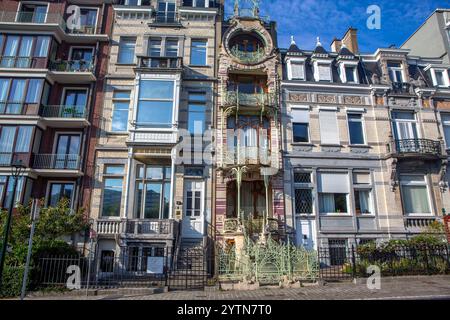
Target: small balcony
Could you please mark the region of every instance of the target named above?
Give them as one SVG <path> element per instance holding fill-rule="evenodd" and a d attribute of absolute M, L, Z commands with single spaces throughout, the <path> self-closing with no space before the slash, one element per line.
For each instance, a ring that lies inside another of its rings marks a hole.
<path fill-rule="evenodd" d="M 56 82 L 65 83 L 79 83 L 92 82 L 97 80 L 94 74 L 94 63 L 90 61 L 78 60 L 62 60 L 58 61 L 52 61 L 49 65 L 50 75 Z"/>
<path fill-rule="evenodd" d="M 34 154 L 33 159 L 33 169 L 38 172 L 42 176 L 53 176 L 76 177 L 82 175 L 81 168 L 81 157 L 76 154 Z"/>
<path fill-rule="evenodd" d="M 271 163 L 271 152 L 267 148 L 251 147 L 241 147 L 238 149 L 237 147 L 233 149 L 227 149 L 225 152 L 224 161 L 226 166 L 243 165 L 254 165 L 269 166 Z"/>
<path fill-rule="evenodd" d="M 7 68 L 30 69 L 47 69 L 46 65 L 47 59 L 46 57 L 29 57 L 7 56 L 0 56 L 0 68 Z"/>
<path fill-rule="evenodd" d="M 131 130 L 126 144 L 133 145 L 175 145 L 178 141 L 178 135 L 176 132 L 168 131 L 163 131 L 156 129 L 141 129 L 137 130 Z"/>
<path fill-rule="evenodd" d="M 409 231 L 415 233 L 421 233 L 425 231 L 430 225 L 436 221 L 436 217 L 405 217 L 404 219 L 405 229 Z"/>
<path fill-rule="evenodd" d="M 393 140 L 389 145 L 389 153 L 395 156 L 400 157 L 414 157 L 435 158 L 439 158 L 442 154 L 442 147 L 440 142 L 428 139 L 403 139 L 401 140 Z"/>
<path fill-rule="evenodd" d="M 46 124 L 51 127 L 62 127 L 71 128 L 84 127 L 89 125 L 87 118 L 87 109 L 83 106 L 56 105 L 45 105 L 41 107 L 40 114 Z"/>
<path fill-rule="evenodd" d="M 181 71 L 183 66 L 183 61 L 182 57 L 157 57 L 139 56 L 138 59 L 138 68 L 145 69 L 155 70 L 159 71 L 164 70 L 170 71 L 171 70 Z"/>
<path fill-rule="evenodd" d="M 276 95 L 271 93 L 256 93 L 254 94 L 240 93 L 236 91 L 227 91 L 223 94 L 222 105 L 225 107 L 229 106 L 233 106 L 254 107 L 260 108 L 266 106 L 271 106 L 273 107 L 277 105 Z"/>
<path fill-rule="evenodd" d="M 0 116 L 4 116 L 3 115 L 12 117 L 19 116 L 33 116 L 33 115 L 37 116 L 39 111 L 39 104 L 35 103 L 14 102 L 6 101 L 0 101 Z"/>
<path fill-rule="evenodd" d="M 180 22 L 180 17 L 178 13 L 174 11 L 155 11 L 154 14 L 153 20 L 149 25 L 149 26 L 162 27 L 182 27 L 182 25 Z"/>
<path fill-rule="evenodd" d="M 410 83 L 398 82 L 394 82 L 391 84 L 391 88 L 389 91 L 390 94 L 403 95 L 408 95 L 412 94 L 411 92 L 413 89 L 412 85 Z"/>
<path fill-rule="evenodd" d="M 38 27 L 44 25 L 48 26 L 52 25 L 60 27 L 64 27 L 65 23 L 61 14 L 55 13 L 28 12 L 28 11 L 0 11 L 0 24 L 8 24 L 13 26 L 18 29 L 29 28 L 30 25 L 37 25 L 39 30 L 42 30 Z"/>
<path fill-rule="evenodd" d="M 263 48 L 259 48 L 255 51 L 243 51 L 241 50 L 236 46 L 231 49 L 231 54 L 242 63 L 245 64 L 255 64 L 259 63 L 266 57 L 266 53 L 264 49 Z"/>
<path fill-rule="evenodd" d="M 98 235 L 103 236 L 114 236 L 119 234 L 128 238 L 138 238 L 173 239 L 178 229 L 178 222 L 171 219 L 138 219 L 118 220 L 98 219 L 96 225 L 96 230 Z"/>

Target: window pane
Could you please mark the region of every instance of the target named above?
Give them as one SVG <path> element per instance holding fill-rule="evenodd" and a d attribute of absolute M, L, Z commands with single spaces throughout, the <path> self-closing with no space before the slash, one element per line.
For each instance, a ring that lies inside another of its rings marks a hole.
<path fill-rule="evenodd" d="M 295 192 L 295 210 L 296 214 L 311 214 L 312 212 L 312 193 L 311 189 L 296 189 Z"/>
<path fill-rule="evenodd" d="M 43 81 L 41 80 L 36 79 L 32 79 L 30 80 L 29 80 L 27 96 L 26 97 L 26 101 L 24 102 L 31 103 L 38 103 L 39 101 L 39 95 Z"/>
<path fill-rule="evenodd" d="M 104 170 L 105 174 L 123 174 L 124 172 L 124 166 L 122 165 L 106 165 Z"/>
<path fill-rule="evenodd" d="M 355 209 L 357 214 L 369 214 L 371 213 L 370 206 L 370 191 L 366 190 L 355 190 Z"/>
<path fill-rule="evenodd" d="M 205 128 L 205 119 L 206 115 L 205 114 L 206 110 L 204 105 L 195 105 L 191 104 L 189 106 L 188 125 L 188 129 L 191 134 L 201 134 L 204 132 Z"/>
<path fill-rule="evenodd" d="M 329 193 L 320 193 L 319 196 L 319 207 L 320 213 L 347 213 L 347 194 Z"/>
<path fill-rule="evenodd" d="M 139 99 L 162 99 L 173 100 L 174 90 L 174 81 L 140 81 Z"/>
<path fill-rule="evenodd" d="M 47 57 L 48 55 L 49 48 L 50 42 L 50 37 L 46 36 L 38 36 L 36 41 L 36 45 L 34 53 L 35 58 L 36 57 Z"/>
<path fill-rule="evenodd" d="M 127 131 L 129 108 L 129 103 L 127 102 L 114 102 L 113 106 L 113 110 L 112 125 L 111 130 L 115 132 Z"/>
<path fill-rule="evenodd" d="M 308 124 L 304 123 L 294 123 L 293 126 L 293 138 L 294 142 L 309 142 Z"/>
<path fill-rule="evenodd" d="M 206 65 L 207 61 L 206 62 L 207 55 L 206 57 L 207 48 L 206 50 L 207 43 L 206 41 L 200 40 L 193 40 L 191 46 L 191 62 L 189 62 L 193 65 L 197 65 L 201 66 Z"/>
<path fill-rule="evenodd" d="M 435 72 L 437 84 L 439 86 L 443 86 L 445 84 L 444 79 L 444 72 L 440 71 L 437 71 Z"/>
<path fill-rule="evenodd" d="M 131 64 L 134 62 L 135 50 L 135 45 L 136 39 L 132 38 L 120 38 L 119 48 L 118 63 Z"/>
<path fill-rule="evenodd" d="M 106 178 L 104 184 L 104 190 L 103 203 L 102 216 L 119 217 L 120 215 L 121 203 L 123 178 L 117 178 L 113 179 L 109 178 Z"/>
<path fill-rule="evenodd" d="M 146 178 L 149 179 L 155 180 L 159 180 L 163 179 L 163 168 L 161 167 L 147 167 L 146 174 Z"/>
<path fill-rule="evenodd" d="M 151 126 L 170 127 L 172 123 L 172 112 L 173 104 L 172 102 L 152 101 L 141 101 L 138 106 L 138 110 L 137 119 L 138 125 L 143 126 Z"/>
<path fill-rule="evenodd" d="M 178 40 L 167 40 L 166 43 L 166 56 L 169 57 L 177 57 L 178 55 Z"/>
<path fill-rule="evenodd" d="M 161 39 L 150 39 L 149 44 L 149 56 L 156 57 L 162 56 L 161 55 Z"/>
<path fill-rule="evenodd" d="M 31 141 L 33 129 L 33 127 L 29 126 L 22 126 L 20 127 L 19 127 L 15 151 L 18 152 L 29 152 Z"/>
<path fill-rule="evenodd" d="M 163 212 L 163 219 L 168 219 L 169 217 L 170 198 L 170 183 L 164 183 L 164 192 L 163 203 L 164 207 Z"/>
<path fill-rule="evenodd" d="M 405 213 L 410 214 L 427 214 L 431 213 L 429 204 L 428 200 L 427 187 L 425 186 L 402 186 L 403 203 L 404 207 Z"/>
<path fill-rule="evenodd" d="M 350 137 L 350 144 L 364 144 L 364 137 L 362 123 L 361 115 L 355 114 L 349 114 L 348 117 L 348 121 Z"/>
<path fill-rule="evenodd" d="M 146 184 L 146 193 L 144 217 L 146 219 L 159 219 L 161 195 L 161 189 L 162 187 L 160 183 L 150 183 Z"/>
<path fill-rule="evenodd" d="M 355 82 L 354 72 L 355 68 L 353 67 L 346 67 L 345 70 L 346 74 L 346 78 L 347 82 Z"/>
<path fill-rule="evenodd" d="M 296 63 L 292 63 L 291 65 L 292 79 L 304 79 L 304 65 L 302 64 Z"/>
<path fill-rule="evenodd" d="M 130 91 L 114 91 L 113 95 L 113 99 L 130 99 L 130 95 L 131 95 Z"/>

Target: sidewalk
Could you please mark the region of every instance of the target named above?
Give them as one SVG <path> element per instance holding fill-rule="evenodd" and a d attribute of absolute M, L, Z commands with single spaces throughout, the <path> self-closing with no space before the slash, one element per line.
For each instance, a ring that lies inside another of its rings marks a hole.
<path fill-rule="evenodd" d="M 381 290 L 369 290 L 364 282 L 359 284 L 348 283 L 328 283 L 324 285 L 311 286 L 297 289 L 263 289 L 252 291 L 228 291 L 228 292 L 216 290 L 212 291 L 208 290 L 204 291 L 181 291 L 155 294 L 151 295 L 122 295 L 100 296 L 56 296 L 34 297 L 28 298 L 28 300 L 53 300 L 57 299 L 66 300 L 82 300 L 86 299 L 91 300 L 338 300 L 342 299 L 355 300 L 367 299 L 371 300 L 376 299 L 446 299 L 450 300 L 450 276 L 415 276 L 413 277 L 381 278 Z"/>

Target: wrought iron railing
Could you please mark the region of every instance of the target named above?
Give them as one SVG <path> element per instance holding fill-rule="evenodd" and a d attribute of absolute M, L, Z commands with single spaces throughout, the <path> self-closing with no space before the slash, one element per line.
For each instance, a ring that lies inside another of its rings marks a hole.
<path fill-rule="evenodd" d="M 54 61 L 50 62 L 49 67 L 50 71 L 63 72 L 93 72 L 94 68 L 94 65 L 92 61 L 76 60 L 65 60 L 63 61 Z"/>
<path fill-rule="evenodd" d="M 158 57 L 140 56 L 142 57 L 138 57 L 138 65 L 140 68 L 163 69 L 178 69 L 182 68 L 182 58 L 180 57 Z"/>
<path fill-rule="evenodd" d="M 225 151 L 225 165 L 239 165 L 252 164 L 269 165 L 271 162 L 271 153 L 268 148 L 252 147 L 240 147 L 239 150 L 236 146 L 235 148 L 230 148 Z"/>
<path fill-rule="evenodd" d="M 167 219 L 144 219 L 146 220 L 138 219 L 132 220 L 127 220 L 123 222 L 122 228 L 122 232 L 126 234 L 143 235 L 165 235 L 169 236 L 174 234 L 175 226 L 176 221 Z"/>
<path fill-rule="evenodd" d="M 34 154 L 33 169 L 45 169 L 66 170 L 79 170 L 81 167 L 81 156 L 74 154 Z"/>
<path fill-rule="evenodd" d="M 234 46 L 231 50 L 232 55 L 238 59 L 241 62 L 245 64 L 255 64 L 262 61 L 263 59 L 266 55 L 265 51 L 263 48 L 259 48 L 255 51 L 249 52 L 240 50 L 238 46 Z"/>
<path fill-rule="evenodd" d="M 154 23 L 159 24 L 178 24 L 180 21 L 179 15 L 177 12 L 173 11 L 157 11 L 155 14 Z"/>
<path fill-rule="evenodd" d="M 403 139 L 401 140 L 397 140 L 393 141 L 391 148 L 391 152 L 399 154 L 418 154 L 427 155 L 440 156 L 442 153 L 441 142 L 428 139 Z"/>
<path fill-rule="evenodd" d="M 252 106 L 256 107 L 257 106 L 261 107 L 264 106 L 275 106 L 277 103 L 277 99 L 275 94 L 271 93 L 258 93 L 252 94 L 242 93 L 235 91 L 225 91 L 223 94 L 223 98 L 222 102 L 223 106 L 237 106 L 239 103 L 239 106 Z"/>
<path fill-rule="evenodd" d="M 83 106 L 58 105 L 46 105 L 41 107 L 41 116 L 49 118 L 68 118 L 79 119 L 86 118 L 86 108 Z"/>
<path fill-rule="evenodd" d="M 399 94 L 409 94 L 411 90 L 412 86 L 410 83 L 400 82 L 393 82 L 391 85 L 390 93 Z"/>

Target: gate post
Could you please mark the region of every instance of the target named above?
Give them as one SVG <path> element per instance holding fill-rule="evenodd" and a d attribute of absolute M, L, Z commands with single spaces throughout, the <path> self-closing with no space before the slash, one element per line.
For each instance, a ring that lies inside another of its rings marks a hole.
<path fill-rule="evenodd" d="M 351 251 L 352 257 L 351 256 L 352 262 L 352 276 L 354 280 L 356 277 L 356 262 L 354 246 L 352 243 Z"/>

